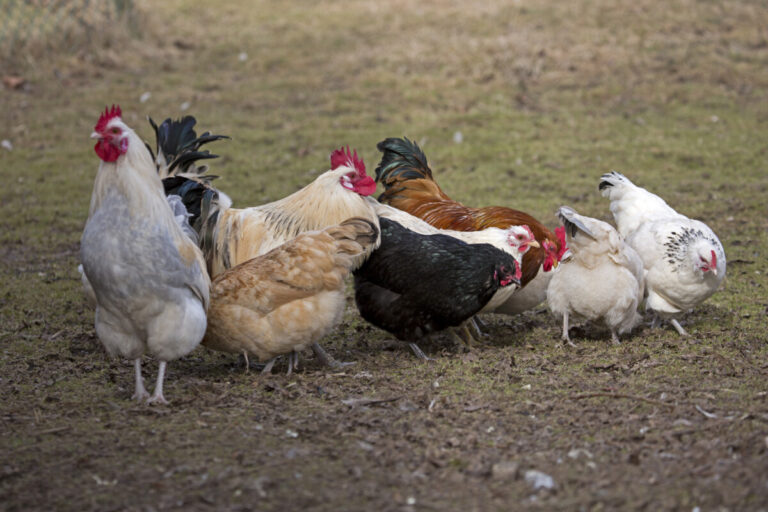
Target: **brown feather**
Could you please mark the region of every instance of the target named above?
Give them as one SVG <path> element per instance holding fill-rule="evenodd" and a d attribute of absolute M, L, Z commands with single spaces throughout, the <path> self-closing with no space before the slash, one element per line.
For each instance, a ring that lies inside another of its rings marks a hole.
<path fill-rule="evenodd" d="M 386 190 L 381 195 L 379 200 L 422 219 L 437 228 L 461 231 L 478 231 L 489 227 L 506 228 L 519 225 L 528 225 L 539 243 L 547 239 L 559 248 L 559 242 L 554 233 L 532 216 L 524 212 L 510 208 L 495 206 L 480 208 L 468 207 L 448 197 L 433 180 L 425 179 L 392 179 L 385 182 Z M 535 277 L 546 257 L 544 247 L 532 248 L 523 257 L 521 282 L 523 286 Z"/>
<path fill-rule="evenodd" d="M 359 218 L 353 218 L 322 231 L 306 232 L 266 253 L 220 273 L 213 282 L 211 292 L 211 305 L 208 312 L 208 330 L 202 344 L 216 350 L 240 353 L 244 351 L 264 359 L 304 348 L 322 337 L 340 321 L 344 306 L 344 280 L 355 263 L 355 258 L 368 250 L 378 237 L 378 229 L 373 222 Z"/>

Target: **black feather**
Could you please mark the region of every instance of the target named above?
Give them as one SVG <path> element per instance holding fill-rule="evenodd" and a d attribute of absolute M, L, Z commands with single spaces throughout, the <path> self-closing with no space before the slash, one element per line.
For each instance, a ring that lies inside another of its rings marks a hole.
<path fill-rule="evenodd" d="M 392 181 L 412 179 L 432 179 L 432 172 L 428 165 L 426 156 L 416 143 L 405 138 L 388 138 L 378 143 L 377 147 L 383 154 L 380 162 L 376 169 L 376 181 L 385 184 Z"/>
<path fill-rule="evenodd" d="M 192 116 L 188 115 L 179 120 L 166 119 L 159 126 L 149 117 L 149 122 L 155 131 L 156 137 L 157 155 L 162 154 L 165 159 L 168 175 L 191 172 L 202 175 L 208 168 L 204 166 L 198 167 L 192 166 L 196 161 L 218 158 L 218 155 L 212 154 L 207 150 L 199 150 L 202 145 L 215 141 L 230 138 L 223 135 L 213 135 L 207 132 L 198 137 L 194 129 L 197 120 Z M 210 180 L 214 178 L 206 176 L 205 179 Z"/>
<path fill-rule="evenodd" d="M 482 309 L 500 287 L 500 279 L 514 275 L 516 262 L 512 256 L 488 244 L 469 245 L 455 238 L 444 235 L 420 235 L 389 219 L 380 218 L 381 245 L 355 273 L 355 300 L 363 318 L 403 340 L 416 341 L 423 336 L 453 326 L 459 325 Z"/>
<path fill-rule="evenodd" d="M 601 190 L 601 191 L 606 188 L 614 186 L 613 183 L 606 181 L 601 181 L 599 184 L 599 190 Z"/>

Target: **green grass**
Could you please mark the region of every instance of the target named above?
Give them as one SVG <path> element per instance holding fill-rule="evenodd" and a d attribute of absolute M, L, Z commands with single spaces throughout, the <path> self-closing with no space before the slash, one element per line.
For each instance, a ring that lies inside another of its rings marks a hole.
<path fill-rule="evenodd" d="M 138 2 L 139 34 L 131 39 L 114 26 L 78 54 L 52 54 L 19 64 L 0 63 L 0 75 L 19 73 L 32 85 L 28 91 L 2 91 L 0 139 L 12 140 L 14 151 L 0 150 L 0 369 L 2 390 L 0 496 L 9 509 L 223 508 L 386 509 L 406 507 L 409 495 L 426 508 L 520 509 L 760 509 L 768 500 L 765 485 L 767 313 L 768 175 L 768 8 L 758 1 L 521 2 L 493 1 L 477 6 L 461 2 L 230 2 L 216 6 L 178 0 L 159 4 Z M 435 364 L 421 365 L 404 350 L 380 350 L 388 336 L 367 326 L 350 305 L 341 328 L 325 341 L 337 357 L 358 360 L 358 365 L 338 376 L 310 362 L 294 377 L 246 375 L 233 358 L 200 349 L 171 365 L 166 392 L 173 406 L 156 410 L 130 404 L 131 366 L 107 359 L 96 338 L 77 272 L 79 243 L 97 165 L 89 134 L 104 104 L 120 103 L 128 123 L 147 139 L 152 132 L 145 120 L 194 113 L 201 129 L 233 136 L 211 148 L 223 157 L 211 164 L 219 186 L 239 205 L 255 205 L 288 195 L 327 168 L 329 151 L 347 144 L 361 152 L 371 173 L 380 157 L 374 145 L 385 137 L 406 135 L 422 144 L 440 185 L 451 197 L 474 206 L 500 204 L 526 210 L 552 227 L 556 208 L 566 203 L 584 214 L 610 220 L 607 202 L 597 191 L 598 176 L 614 168 L 663 197 L 679 211 L 707 222 L 723 240 L 729 265 L 724 287 L 686 318 L 692 340 L 682 340 L 671 330 L 638 329 L 615 348 L 599 331 L 575 338 L 578 350 L 558 348 L 559 326 L 546 314 L 493 318 L 489 343 L 465 355 L 431 346 Z M 523 479 L 497 480 L 490 469 L 501 460 L 553 474 L 559 490 L 535 498 Z M 366 396 L 399 398 L 394 403 L 350 408 L 340 400 Z M 576 396 L 601 391 L 672 403 L 673 409 L 634 399 Z M 595 467 L 566 455 L 573 448 L 589 449 Z M 695 406 L 719 416 L 708 420 Z"/>

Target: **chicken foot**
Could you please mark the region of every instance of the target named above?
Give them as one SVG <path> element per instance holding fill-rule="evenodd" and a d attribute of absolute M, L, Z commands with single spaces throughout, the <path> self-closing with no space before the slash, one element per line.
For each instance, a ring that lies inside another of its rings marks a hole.
<path fill-rule="evenodd" d="M 163 393 L 163 383 L 166 369 L 167 361 L 160 361 L 159 363 L 158 374 L 156 383 L 155 388 L 151 397 L 147 399 L 147 404 L 152 404 L 156 403 L 161 404 L 168 404 L 168 401 L 164 398 Z"/>
<path fill-rule="evenodd" d="M 688 334 L 682 326 L 676 319 L 672 318 L 670 322 L 675 329 L 676 329 L 680 336 L 688 336 Z"/>
<path fill-rule="evenodd" d="M 427 362 L 428 361 L 434 361 L 434 359 L 427 356 L 426 355 L 415 342 L 408 342 L 409 346 L 413 352 L 417 357 L 423 361 Z"/>
<path fill-rule="evenodd" d="M 469 351 L 471 348 L 471 343 L 458 333 L 461 332 L 458 327 L 449 329 L 450 334 L 454 341 L 456 345 L 459 349 L 464 349 L 464 351 Z"/>
<path fill-rule="evenodd" d="M 565 311 L 563 315 L 563 332 L 561 338 L 564 343 L 570 346 L 575 348 L 576 346 L 571 340 L 569 336 L 569 316 L 568 311 Z"/>
<path fill-rule="evenodd" d="M 617 334 L 615 330 L 612 329 L 611 331 L 611 335 L 612 343 L 615 345 L 620 345 L 620 342 Z"/>
<path fill-rule="evenodd" d="M 276 356 L 268 361 L 264 366 L 262 370 L 261 369 L 261 374 L 267 374 L 271 373 L 271 371 L 276 361 L 279 356 Z"/>
<path fill-rule="evenodd" d="M 141 358 L 134 359 L 135 375 L 135 392 L 131 398 L 132 400 L 136 400 L 140 402 L 146 399 L 150 396 L 143 384 L 142 374 L 141 367 Z"/>
<path fill-rule="evenodd" d="M 290 353 L 289 352 L 288 356 L 288 368 L 285 376 L 290 376 L 294 369 L 298 370 L 299 364 L 299 356 L 298 352 L 294 351 Z"/>
<path fill-rule="evenodd" d="M 322 348 L 316 341 L 312 346 L 312 349 L 316 357 L 326 366 L 337 369 L 356 364 L 355 362 L 342 362 L 335 359 Z"/>
<path fill-rule="evenodd" d="M 488 325 L 476 315 L 471 318 L 470 321 L 476 333 L 478 338 L 487 337 L 488 335 L 487 333 Z"/>

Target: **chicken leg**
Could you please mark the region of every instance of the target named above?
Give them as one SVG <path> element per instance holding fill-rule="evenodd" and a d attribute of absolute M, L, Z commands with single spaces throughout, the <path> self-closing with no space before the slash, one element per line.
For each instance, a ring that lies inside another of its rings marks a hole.
<path fill-rule="evenodd" d="M 569 314 L 566 310 L 563 315 L 563 332 L 561 338 L 563 342 L 570 346 L 575 348 L 576 346 L 571 340 L 569 336 Z"/>
<path fill-rule="evenodd" d="M 675 329 L 676 329 L 680 336 L 688 336 L 687 332 L 676 319 L 672 318 L 670 322 Z"/>
<path fill-rule="evenodd" d="M 614 345 L 620 345 L 620 342 L 617 334 L 615 330 L 612 329 L 611 332 L 611 338 Z"/>
<path fill-rule="evenodd" d="M 147 400 L 147 404 L 152 404 L 156 403 L 161 404 L 168 404 L 168 401 L 164 398 L 163 393 L 163 383 L 167 364 L 166 361 L 160 361 L 159 363 L 158 374 L 156 383 L 155 388 L 151 397 Z"/>
<path fill-rule="evenodd" d="M 484 330 L 487 331 L 488 327 L 486 323 L 482 320 L 481 320 L 479 316 L 475 315 L 470 320 L 474 328 L 478 338 L 480 338 L 488 336 L 487 332 L 484 332 Z"/>
<path fill-rule="evenodd" d="M 416 356 L 423 361 L 434 361 L 434 359 L 427 356 L 426 355 L 415 342 L 408 342 L 409 346 Z"/>
<path fill-rule="evenodd" d="M 141 367 L 141 358 L 134 359 L 135 375 L 135 392 L 131 398 L 133 400 L 137 400 L 139 403 L 146 399 L 150 396 L 143 384 L 142 374 Z"/>
<path fill-rule="evenodd" d="M 299 362 L 299 356 L 298 352 L 294 351 L 290 353 L 289 352 L 288 356 L 288 368 L 285 376 L 290 376 L 294 369 L 298 370 Z"/>

